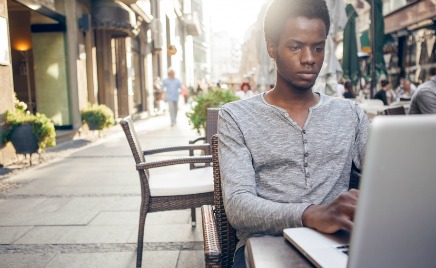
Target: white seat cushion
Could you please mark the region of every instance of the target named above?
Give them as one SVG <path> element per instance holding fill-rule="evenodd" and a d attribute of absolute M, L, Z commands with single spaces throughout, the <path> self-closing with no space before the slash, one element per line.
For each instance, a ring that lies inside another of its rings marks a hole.
<path fill-rule="evenodd" d="M 151 175 L 149 183 L 150 187 L 150 192 L 151 196 L 161 196 L 184 195 L 212 192 L 214 191 L 213 180 L 213 167 L 205 167 L 196 169 L 178 172 L 173 172 L 162 174 Z"/>

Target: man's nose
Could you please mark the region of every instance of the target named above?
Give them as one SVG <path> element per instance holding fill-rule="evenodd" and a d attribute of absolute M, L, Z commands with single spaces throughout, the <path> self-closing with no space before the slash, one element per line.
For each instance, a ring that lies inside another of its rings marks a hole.
<path fill-rule="evenodd" d="M 302 49 L 301 58 L 301 63 L 303 64 L 307 64 L 311 65 L 315 64 L 316 61 L 313 53 L 315 52 L 310 48 L 308 47 Z"/>

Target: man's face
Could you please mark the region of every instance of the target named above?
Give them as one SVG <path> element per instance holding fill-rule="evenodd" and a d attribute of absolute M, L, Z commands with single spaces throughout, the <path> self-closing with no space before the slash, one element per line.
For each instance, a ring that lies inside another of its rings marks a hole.
<path fill-rule="evenodd" d="M 271 56 L 276 59 L 277 70 L 279 75 L 278 79 L 284 80 L 287 84 L 295 89 L 302 90 L 306 90 L 312 88 L 323 64 L 324 56 L 325 41 L 327 36 L 325 24 L 321 19 L 311 19 L 304 17 L 297 17 L 288 20 L 281 35 L 279 42 L 274 48 L 274 55 L 271 55 L 270 46 L 268 44 L 268 50 Z"/>
<path fill-rule="evenodd" d="M 170 72 L 168 73 L 170 78 L 173 79 L 175 76 L 175 72 L 171 70 L 172 71 L 168 71 Z"/>

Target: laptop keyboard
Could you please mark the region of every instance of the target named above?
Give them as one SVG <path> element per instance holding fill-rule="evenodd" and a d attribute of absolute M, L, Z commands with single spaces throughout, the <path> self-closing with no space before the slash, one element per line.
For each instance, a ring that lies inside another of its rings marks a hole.
<path fill-rule="evenodd" d="M 349 245 L 340 245 L 335 247 L 337 248 L 337 249 L 343 253 L 347 255 L 348 255 L 349 249 Z"/>

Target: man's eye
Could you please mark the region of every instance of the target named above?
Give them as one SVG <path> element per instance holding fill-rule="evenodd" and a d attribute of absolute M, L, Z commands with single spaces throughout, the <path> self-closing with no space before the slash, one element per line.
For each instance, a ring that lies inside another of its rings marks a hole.
<path fill-rule="evenodd" d="M 298 46 L 291 46 L 290 49 L 292 51 L 297 51 L 301 48 Z"/>
<path fill-rule="evenodd" d="M 324 50 L 324 48 L 322 47 L 319 47 L 315 48 L 315 51 L 318 52 L 323 52 Z"/>

